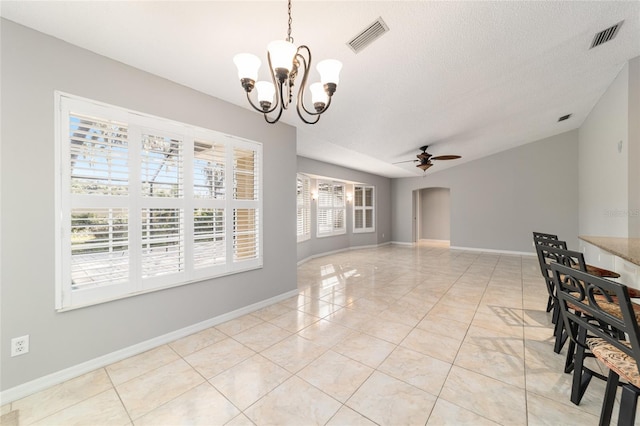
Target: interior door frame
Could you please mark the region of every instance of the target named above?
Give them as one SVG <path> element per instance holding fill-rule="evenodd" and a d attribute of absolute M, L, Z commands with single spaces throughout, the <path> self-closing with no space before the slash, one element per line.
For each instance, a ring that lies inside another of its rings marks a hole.
<path fill-rule="evenodd" d="M 417 243 L 420 239 L 420 221 L 417 219 L 421 217 L 421 202 L 420 189 L 412 191 L 412 227 L 412 243 Z"/>

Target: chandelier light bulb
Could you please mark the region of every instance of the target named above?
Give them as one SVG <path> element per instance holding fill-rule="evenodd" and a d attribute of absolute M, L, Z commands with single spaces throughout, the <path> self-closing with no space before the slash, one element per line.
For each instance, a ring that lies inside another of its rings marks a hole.
<path fill-rule="evenodd" d="M 238 70 L 238 78 L 242 80 L 243 79 L 249 79 L 255 81 L 257 80 L 259 67 L 261 66 L 261 62 L 259 58 L 255 55 L 247 53 L 241 53 L 234 56 L 233 60 Z"/>
<path fill-rule="evenodd" d="M 262 107 L 263 103 L 268 103 L 267 108 L 272 104 L 275 93 L 275 87 L 272 82 L 262 81 L 258 81 L 256 84 L 258 99 Z"/>
<path fill-rule="evenodd" d="M 267 49 L 269 53 L 273 70 L 280 81 L 284 81 L 293 67 L 293 61 L 296 54 L 297 48 L 293 43 L 283 40 L 276 40 L 268 44 Z"/>
<path fill-rule="evenodd" d="M 332 83 L 336 85 L 339 83 L 339 74 L 342 68 L 342 64 L 340 61 L 333 59 L 329 59 L 321 61 L 317 64 L 317 70 L 320 74 L 322 84 L 327 84 Z"/>
<path fill-rule="evenodd" d="M 322 110 L 328 101 L 328 97 L 325 91 L 322 83 L 318 82 L 310 85 L 309 88 L 311 92 L 312 98 L 312 102 L 314 105 L 314 107 L 319 106 Z"/>

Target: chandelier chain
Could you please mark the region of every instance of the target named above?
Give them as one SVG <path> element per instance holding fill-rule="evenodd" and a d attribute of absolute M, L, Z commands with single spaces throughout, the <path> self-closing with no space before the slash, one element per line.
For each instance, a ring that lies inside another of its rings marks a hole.
<path fill-rule="evenodd" d="M 294 42 L 293 38 L 291 37 L 292 27 L 291 29 L 292 23 L 292 18 L 291 11 L 292 7 L 291 0 L 289 0 L 288 3 L 288 29 L 287 36 L 288 34 L 287 41 L 288 41 L 292 43 Z"/>

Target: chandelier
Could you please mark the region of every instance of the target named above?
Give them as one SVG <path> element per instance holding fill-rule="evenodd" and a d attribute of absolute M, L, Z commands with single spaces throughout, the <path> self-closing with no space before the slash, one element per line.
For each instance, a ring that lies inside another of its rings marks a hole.
<path fill-rule="evenodd" d="M 286 40 L 273 41 L 267 45 L 267 56 L 271 81 L 257 81 L 258 72 L 261 62 L 257 56 L 247 53 L 236 54 L 233 59 L 238 69 L 238 76 L 247 96 L 247 100 L 254 109 L 263 114 L 266 121 L 271 124 L 276 123 L 281 117 L 283 110 L 287 110 L 293 100 L 293 89 L 296 78 L 301 74 L 301 84 L 296 96 L 296 108 L 298 115 L 302 121 L 308 124 L 315 124 L 328 109 L 339 82 L 339 73 L 342 67 L 341 62 L 333 59 L 324 60 L 318 63 L 317 67 L 321 81 L 310 85 L 313 111 L 308 110 L 304 103 L 306 86 L 311 62 L 311 53 L 309 48 L 304 45 L 297 47 L 293 44 L 294 40 L 291 36 L 291 0 L 288 0 L 288 30 Z M 257 106 L 252 98 L 251 94 L 255 86 L 257 94 Z M 268 115 L 277 111 L 274 119 L 270 119 Z"/>

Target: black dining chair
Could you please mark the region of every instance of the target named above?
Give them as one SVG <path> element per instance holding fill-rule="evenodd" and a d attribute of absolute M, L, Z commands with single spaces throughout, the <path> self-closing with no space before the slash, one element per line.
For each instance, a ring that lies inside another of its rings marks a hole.
<path fill-rule="evenodd" d="M 553 333 L 555 339 L 554 346 L 554 352 L 560 353 L 565 343 L 567 335 L 564 330 L 564 324 L 560 318 L 560 309 L 558 304 L 556 284 L 553 279 L 551 264 L 560 263 L 586 272 L 586 264 L 582 253 L 565 249 L 567 244 L 562 241 L 555 241 L 556 244 L 540 244 L 536 245 L 537 256 L 539 261 L 541 272 L 545 280 L 546 287 L 550 298 L 551 298 L 552 322 L 555 325 Z M 570 364 L 568 359 L 565 369 L 566 373 L 570 371 Z"/>
<path fill-rule="evenodd" d="M 637 401 L 640 391 L 640 332 L 638 328 L 638 318 L 627 287 L 622 284 L 601 278 L 559 263 L 551 264 L 562 318 L 570 338 L 577 347 L 588 350 L 609 369 L 607 384 L 599 421 L 599 425 L 609 425 L 618 386 L 622 388 L 618 420 L 618 425 L 633 425 L 635 421 Z M 625 382 L 620 385 L 621 377 Z"/>
<path fill-rule="evenodd" d="M 565 344 L 569 335 L 561 316 L 561 310 L 558 299 L 558 288 L 553 276 L 553 265 L 560 264 L 582 272 L 588 273 L 582 252 L 566 250 L 551 246 L 537 245 L 538 258 L 543 260 L 541 267 L 547 283 L 554 296 L 554 307 L 552 319 L 555 319 L 553 335 L 554 335 L 554 352 L 559 353 Z M 575 404 L 579 404 L 593 376 L 606 381 L 606 376 L 585 367 L 585 359 L 594 355 L 583 347 L 585 346 L 576 345 L 574 341 L 570 340 L 566 355 L 564 370 L 567 374 L 573 372 L 571 399 Z M 614 315 L 618 314 L 616 304 L 606 306 Z M 640 305 L 635 305 L 636 313 L 640 320 Z M 637 293 L 636 289 L 628 289 L 628 294 Z M 604 300 L 604 295 L 596 295 L 597 300 Z M 571 307 L 575 310 L 580 310 L 575 306 Z M 581 315 L 587 315 L 583 311 Z"/>
<path fill-rule="evenodd" d="M 559 240 L 557 235 L 538 232 L 533 232 L 534 245 L 540 245 L 538 244 L 549 245 L 555 247 L 567 249 L 566 241 Z M 588 264 L 586 266 L 588 273 L 601 277 L 608 278 L 618 278 L 621 276 L 617 272 L 602 268 Z M 640 292 L 637 296 L 632 295 L 631 297 L 640 297 Z M 550 312 L 549 308 L 546 312 Z"/>
<path fill-rule="evenodd" d="M 539 246 L 557 248 L 566 250 L 567 248 L 566 242 L 555 239 L 542 237 L 541 235 L 551 235 L 534 232 L 534 244 L 536 248 L 536 251 L 542 274 L 545 280 L 548 296 L 548 300 L 546 308 L 546 312 L 550 312 L 553 311 L 552 320 L 553 324 L 557 324 L 557 309 L 554 309 L 555 297 L 555 292 L 551 275 L 549 270 L 543 266 L 550 261 L 555 261 L 555 259 L 548 259 L 544 257 L 548 254 L 543 250 L 539 250 Z"/>

